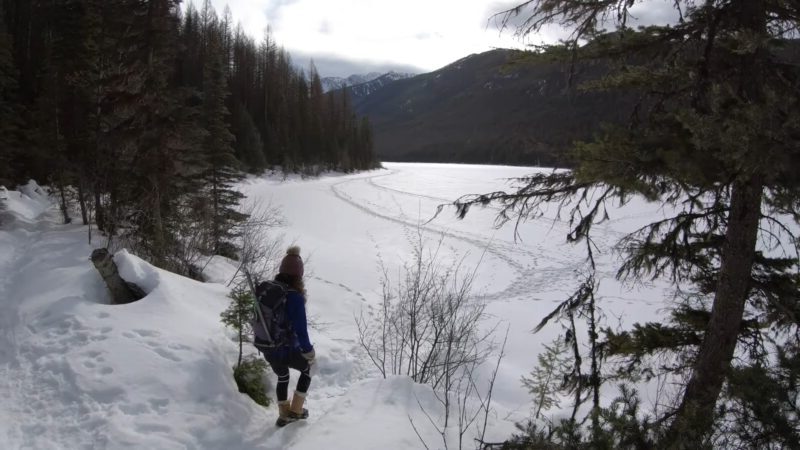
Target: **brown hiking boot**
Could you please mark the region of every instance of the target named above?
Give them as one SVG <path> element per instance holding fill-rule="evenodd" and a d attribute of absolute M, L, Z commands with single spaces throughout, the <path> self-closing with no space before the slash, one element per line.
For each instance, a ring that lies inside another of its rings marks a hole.
<path fill-rule="evenodd" d="M 276 426 L 282 427 L 296 420 L 290 417 L 290 404 L 288 400 L 284 401 L 278 402 L 279 416 L 276 422 Z"/>
<path fill-rule="evenodd" d="M 289 417 L 295 420 L 300 420 L 308 418 L 308 410 L 303 407 L 306 395 L 307 394 L 295 391 L 291 404 L 289 411 L 288 416 Z"/>

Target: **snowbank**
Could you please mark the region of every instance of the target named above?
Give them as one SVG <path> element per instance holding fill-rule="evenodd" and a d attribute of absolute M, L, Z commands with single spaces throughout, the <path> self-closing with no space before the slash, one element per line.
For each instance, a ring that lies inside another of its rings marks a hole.
<path fill-rule="evenodd" d="M 7 224 L 20 220 L 26 222 L 30 222 L 34 220 L 50 207 L 51 202 L 44 188 L 40 187 L 35 181 L 31 180 L 25 185 L 20 187 L 18 191 L 10 191 L 0 185 L 0 225 Z"/>
<path fill-rule="evenodd" d="M 0 416 L 0 447 L 5 449 L 28 448 L 256 448 L 271 414 L 238 393 L 230 372 L 237 349 L 219 320 L 220 313 L 227 305 L 227 289 L 220 285 L 199 283 L 155 268 L 124 251 L 114 255 L 123 277 L 142 286 L 149 293 L 141 302 L 111 307 L 102 281 L 88 260 L 92 249 L 87 243 L 85 229 L 78 225 L 61 225 L 57 210 L 46 201 L 46 193 L 31 183 L 19 192 L 9 192 L 9 214 L 36 225 L 28 228 L 14 223 L 0 231 Z"/>

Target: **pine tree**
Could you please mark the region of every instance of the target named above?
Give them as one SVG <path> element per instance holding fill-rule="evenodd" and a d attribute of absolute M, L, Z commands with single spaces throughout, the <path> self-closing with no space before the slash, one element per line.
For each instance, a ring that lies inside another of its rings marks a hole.
<path fill-rule="evenodd" d="M 178 37 L 177 1 L 153 0 L 148 2 L 122 3 L 134 9 L 126 16 L 110 16 L 115 20 L 129 20 L 130 24 L 113 40 L 118 47 L 128 51 L 119 56 L 124 58 L 119 72 L 107 73 L 109 90 L 106 96 L 109 110 L 105 118 L 104 143 L 117 159 L 112 171 L 123 171 L 110 187 L 111 210 L 114 224 L 126 223 L 128 244 L 160 267 L 180 270 L 181 263 L 175 260 L 179 245 L 177 231 L 185 217 L 178 212 L 182 193 L 197 191 L 189 176 L 198 158 L 193 154 L 204 134 L 198 123 L 197 109 L 187 104 L 188 91 L 173 86 Z M 116 225 L 108 231 L 113 235 Z"/>
<path fill-rule="evenodd" d="M 252 293 L 245 289 L 235 288 L 228 296 L 231 301 L 227 309 L 221 313 L 221 319 L 222 323 L 236 331 L 238 347 L 239 350 L 236 367 L 240 366 L 243 362 L 244 352 L 244 343 L 248 341 L 252 331 L 250 323 L 254 315 L 254 298 Z"/>
<path fill-rule="evenodd" d="M 241 173 L 238 169 L 238 162 L 235 157 L 232 145 L 234 137 L 229 130 L 227 121 L 229 113 L 225 104 L 227 96 L 226 72 L 223 59 L 221 37 L 215 30 L 209 29 L 203 76 L 203 95 L 204 127 L 208 132 L 203 145 L 207 168 L 203 176 L 211 208 L 210 214 L 211 222 L 211 250 L 216 253 L 235 258 L 235 246 L 233 240 L 232 228 L 246 217 L 237 211 L 236 207 L 243 196 L 240 192 L 233 190 L 232 185 L 241 178 Z"/>
<path fill-rule="evenodd" d="M 234 118 L 234 127 L 236 139 L 234 144 L 236 156 L 239 161 L 247 167 L 249 171 L 255 173 L 259 172 L 267 167 L 267 160 L 264 151 L 264 145 L 260 134 L 248 112 L 240 105 L 236 105 L 233 116 Z"/>
<path fill-rule="evenodd" d="M 20 135 L 22 123 L 19 119 L 21 106 L 17 100 L 18 88 L 16 68 L 13 59 L 11 41 L 10 37 L 6 32 L 4 8 L 0 4 L 0 146 L 3 150 L 0 154 L 0 185 L 11 184 L 14 180 L 15 164 L 21 150 L 21 139 Z"/>
<path fill-rule="evenodd" d="M 374 153 L 374 145 L 372 133 L 372 128 L 368 118 L 366 116 L 361 119 L 359 126 L 357 163 L 355 167 L 356 170 L 363 170 L 376 168 L 377 164 Z"/>
<path fill-rule="evenodd" d="M 245 289 L 236 288 L 228 295 L 232 302 L 229 306 L 221 315 L 221 322 L 236 331 L 239 350 L 237 362 L 233 369 L 234 377 L 240 392 L 247 394 L 257 403 L 263 406 L 269 406 L 270 400 L 266 393 L 266 387 L 263 381 L 266 377 L 267 365 L 264 359 L 257 355 L 244 356 L 243 351 L 244 342 L 249 342 L 252 331 L 250 325 L 254 312 L 254 301 L 253 294 Z"/>
<path fill-rule="evenodd" d="M 308 133 L 308 137 L 309 157 L 314 163 L 333 168 L 335 161 L 327 160 L 325 148 L 327 143 L 324 137 L 323 122 L 325 116 L 324 105 L 324 95 L 320 76 L 312 59 L 309 69 L 309 116 Z"/>
<path fill-rule="evenodd" d="M 544 345 L 544 352 L 538 355 L 536 367 L 528 377 L 522 377 L 522 383 L 533 397 L 535 410 L 533 418 L 538 419 L 541 413 L 559 405 L 559 395 L 565 378 L 569 373 L 570 368 L 566 354 L 569 349 L 564 339 L 559 338 L 550 345 Z"/>
<path fill-rule="evenodd" d="M 676 283 L 695 283 L 698 302 L 677 315 L 685 325 L 687 313 L 695 318 L 696 343 L 687 347 L 665 339 L 645 353 L 669 348 L 690 359 L 689 380 L 668 432 L 658 445 L 667 448 L 689 448 L 708 441 L 715 424 L 715 405 L 731 372 L 734 352 L 747 334 L 797 333 L 797 275 L 797 241 L 791 230 L 800 215 L 800 191 L 793 167 L 797 167 L 800 130 L 800 76 L 798 72 L 796 43 L 787 39 L 800 23 L 800 7 L 779 0 L 675 1 L 681 20 L 671 26 L 651 26 L 635 31 L 626 27 L 631 7 L 641 2 L 622 0 L 601 3 L 570 0 L 542 0 L 525 3 L 506 12 L 505 23 L 524 12 L 521 33 L 535 32 L 552 22 L 567 25 L 574 32 L 561 53 L 578 65 L 584 58 L 609 64 L 610 74 L 586 86 L 614 91 L 635 89 L 644 96 L 627 127 L 610 127 L 593 142 L 576 145 L 574 171 L 535 175 L 525 179 L 519 191 L 465 197 L 456 203 L 462 217 L 472 205 L 499 202 L 505 205 L 500 218 L 537 216 L 546 202 L 554 201 L 574 207 L 568 241 L 590 242 L 592 226 L 608 216 L 607 202 L 626 201 L 635 195 L 676 207 L 679 212 L 671 218 L 650 224 L 621 241 L 626 257 L 618 276 L 637 280 L 647 277 L 664 278 Z M 793 253 L 788 262 L 768 258 L 758 247 L 759 238 Z M 763 339 L 759 340 L 749 364 L 775 364 L 759 354 L 769 354 Z M 599 27 L 616 18 L 617 31 L 601 36 Z M 675 328 L 673 337 L 690 331 Z M 577 203 L 592 198 L 587 209 Z M 655 330 L 659 324 L 648 324 L 644 329 Z M 797 425 L 796 414 L 787 420 Z"/>

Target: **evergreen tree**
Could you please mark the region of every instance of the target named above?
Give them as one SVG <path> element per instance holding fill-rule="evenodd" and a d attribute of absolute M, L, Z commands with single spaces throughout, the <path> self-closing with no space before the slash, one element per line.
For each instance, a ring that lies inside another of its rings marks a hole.
<path fill-rule="evenodd" d="M 0 146 L 3 150 L 0 154 L 0 185 L 11 184 L 14 180 L 15 167 L 11 165 L 19 156 L 22 144 L 20 134 L 22 124 L 19 119 L 21 111 L 17 98 L 18 87 L 17 76 L 13 59 L 11 41 L 10 37 L 6 32 L 4 8 L 0 4 Z"/>
<path fill-rule="evenodd" d="M 131 16 L 132 23 L 123 34 L 115 39 L 117 45 L 128 50 L 120 73 L 111 73 L 115 96 L 109 104 L 113 128 L 107 130 L 108 145 L 117 144 L 117 157 L 125 163 L 120 166 L 117 160 L 113 170 L 125 170 L 111 188 L 112 209 L 116 223 L 128 225 L 128 245 L 145 255 L 156 265 L 166 268 L 179 268 L 174 258 L 179 246 L 177 231 L 184 217 L 179 214 L 178 203 L 182 194 L 197 190 L 191 184 L 188 172 L 197 158 L 192 153 L 205 133 L 199 126 L 196 108 L 187 105 L 187 91 L 175 88 L 173 72 L 178 40 L 177 2 L 170 0 L 153 0 L 126 4 L 133 9 Z"/>
<path fill-rule="evenodd" d="M 199 92 L 202 87 L 202 81 L 203 71 L 198 69 L 201 65 L 201 58 L 202 34 L 200 22 L 200 16 L 193 4 L 191 2 L 184 13 L 183 20 L 181 27 L 181 50 L 178 55 L 179 75 L 179 82 L 181 85 L 196 88 Z"/>
<path fill-rule="evenodd" d="M 267 374 L 267 364 L 260 354 L 244 356 L 243 351 L 244 342 L 249 342 L 252 332 L 250 321 L 254 314 L 254 301 L 253 294 L 247 290 L 240 288 L 235 288 L 229 295 L 231 302 L 227 309 L 221 313 L 221 322 L 236 332 L 239 349 L 237 363 L 233 369 L 234 377 L 240 392 L 247 394 L 257 403 L 263 406 L 269 406 L 270 400 L 266 393 L 266 387 L 263 382 Z"/>
<path fill-rule="evenodd" d="M 203 145 L 207 167 L 203 176 L 208 197 L 211 201 L 211 250 L 216 254 L 235 257 L 232 228 L 246 217 L 235 209 L 243 195 L 232 189 L 232 185 L 241 178 L 232 144 L 234 137 L 229 130 L 227 121 L 229 114 L 225 102 L 228 95 L 226 81 L 226 76 L 220 36 L 216 31 L 208 34 L 203 79 L 203 112 L 205 128 L 208 132 Z"/>
<path fill-rule="evenodd" d="M 521 378 L 523 386 L 528 389 L 534 400 L 535 411 L 532 417 L 537 420 L 542 412 L 559 405 L 559 394 L 568 375 L 570 366 L 565 355 L 569 350 L 564 339 L 557 339 L 550 345 L 544 345 L 545 352 L 538 355 L 536 368 L 531 372 L 530 376 Z"/>
<path fill-rule="evenodd" d="M 374 168 L 378 166 L 373 150 L 373 145 L 372 128 L 368 118 L 366 116 L 361 119 L 359 126 L 357 161 L 355 168 L 357 170 L 361 170 Z"/>
<path fill-rule="evenodd" d="M 310 152 L 309 157 L 318 164 L 323 164 L 329 167 L 335 166 L 335 161 L 326 158 L 327 153 L 326 148 L 328 144 L 324 138 L 323 122 L 325 117 L 324 104 L 324 94 L 320 76 L 312 59 L 309 69 L 309 106 L 308 145 Z"/>
<path fill-rule="evenodd" d="M 234 125 L 236 140 L 234 144 L 236 152 L 237 159 L 254 173 L 261 171 L 267 167 L 267 160 L 264 151 L 264 145 L 260 134 L 248 112 L 241 105 L 237 105 L 234 115 Z"/>
<path fill-rule="evenodd" d="M 29 177 L 53 183 L 60 190 L 64 213 L 75 190 L 84 223 L 94 221 L 108 239 L 106 246 L 127 246 L 159 266 L 189 272 L 200 248 L 234 256 L 232 227 L 243 217 L 235 211 L 241 196 L 230 187 L 240 178 L 239 167 L 255 171 L 281 162 L 288 171 L 321 162 L 333 168 L 336 162 L 320 156 L 329 142 L 340 138 L 324 124 L 320 76 L 310 81 L 292 66 L 288 53 L 267 33 L 260 47 L 239 28 L 234 33 L 229 9 L 220 21 L 208 0 L 199 10 L 190 4 L 182 17 L 178 0 L 74 0 L 46 1 L 4 0 L 0 4 L 0 164 L 0 183 L 19 181 Z"/>
<path fill-rule="evenodd" d="M 800 216 L 800 193 L 795 172 L 800 154 L 800 108 L 800 84 L 796 43 L 787 39 L 800 23 L 800 6 L 779 0 L 675 1 L 681 19 L 674 25 L 645 27 L 637 32 L 626 27 L 631 9 L 638 1 L 587 2 L 571 0 L 541 0 L 525 3 L 506 12 L 506 23 L 519 14 L 525 14 L 520 32 L 534 32 L 551 23 L 567 24 L 574 32 L 561 53 L 578 65 L 583 58 L 611 63 L 611 74 L 587 86 L 611 91 L 636 89 L 643 97 L 628 127 L 610 127 L 593 142 L 576 145 L 575 170 L 527 177 L 518 191 L 465 197 L 456 203 L 462 217 L 471 205 L 498 201 L 505 206 L 500 218 L 537 217 L 546 201 L 572 205 L 573 226 L 568 240 L 590 242 L 592 226 L 609 215 L 606 202 L 625 202 L 634 195 L 673 206 L 679 211 L 675 216 L 646 226 L 621 241 L 626 256 L 618 276 L 635 279 L 652 277 L 696 285 L 695 301 L 676 311 L 672 325 L 646 324 L 633 333 L 614 337 L 619 351 L 629 355 L 671 350 L 689 361 L 688 383 L 667 431 L 658 445 L 665 448 L 694 448 L 707 442 L 728 416 L 715 414 L 715 407 L 726 382 L 735 389 L 731 375 L 746 367 L 775 366 L 768 356 L 780 345 L 770 335 L 798 332 L 797 238 L 790 232 Z M 760 239 L 793 254 L 789 258 L 773 259 L 758 246 Z M 599 28 L 616 18 L 617 32 L 601 36 Z M 750 357 L 732 366 L 735 349 L 748 350 Z M 783 417 L 797 431 L 797 413 Z M 747 335 L 758 336 L 748 345 Z M 579 204 L 589 198 L 588 208 Z M 695 336 L 678 341 L 677 336 Z"/>

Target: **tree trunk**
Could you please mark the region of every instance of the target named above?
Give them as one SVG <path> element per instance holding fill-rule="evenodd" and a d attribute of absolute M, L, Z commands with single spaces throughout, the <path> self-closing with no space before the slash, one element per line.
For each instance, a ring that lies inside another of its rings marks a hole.
<path fill-rule="evenodd" d="M 153 223 L 152 240 L 152 256 L 154 265 L 166 269 L 166 244 L 161 206 L 161 192 L 157 180 L 152 180 L 154 191 L 154 197 L 152 205 L 152 219 Z"/>
<path fill-rule="evenodd" d="M 144 297 L 144 292 L 134 284 L 127 282 L 120 277 L 117 267 L 110 253 L 104 248 L 93 250 L 91 255 L 91 259 L 95 267 L 101 275 L 112 295 L 112 304 L 127 304 L 138 300 Z"/>
<path fill-rule="evenodd" d="M 713 424 L 715 405 L 730 367 L 742 321 L 746 299 L 749 291 L 760 217 L 763 184 L 759 177 L 754 176 L 747 180 L 735 182 L 732 188 L 731 207 L 715 297 L 707 329 L 696 360 L 693 373 L 667 438 L 668 448 L 696 448 L 707 435 Z"/>
<path fill-rule="evenodd" d="M 715 416 L 715 406 L 730 368 L 738 337 L 751 281 L 753 264 L 755 257 L 764 185 L 764 180 L 757 163 L 752 163 L 751 172 L 742 174 L 732 185 L 730 210 L 715 297 L 707 329 L 696 360 L 694 369 L 675 419 L 667 435 L 667 445 L 672 448 L 695 448 L 710 432 Z M 763 102 L 763 71 L 765 56 L 760 44 L 754 51 L 743 54 L 739 62 L 739 94 L 743 101 L 756 104 Z M 750 32 L 761 40 L 767 37 L 766 12 L 763 0 L 738 0 L 733 4 L 740 28 Z M 758 143 L 754 142 L 749 152 L 751 156 L 759 154 Z"/>
<path fill-rule="evenodd" d="M 78 195 L 79 203 L 83 225 L 89 225 L 89 220 L 87 207 L 86 203 L 85 194 L 83 187 L 84 186 L 83 177 L 81 176 L 78 181 L 77 187 L 78 191 Z"/>
<path fill-rule="evenodd" d="M 71 218 L 69 215 L 69 211 L 63 180 L 62 178 L 59 178 L 59 190 L 61 203 L 60 206 L 63 218 L 63 224 L 71 224 Z"/>
<path fill-rule="evenodd" d="M 242 320 L 239 326 L 239 350 L 237 364 L 237 368 L 241 366 L 243 357 L 243 342 L 244 342 L 246 338 L 243 331 L 244 321 Z"/>
<path fill-rule="evenodd" d="M 106 231 L 105 215 L 101 201 L 101 196 L 99 187 L 96 183 L 95 186 L 94 194 L 95 222 L 98 230 L 102 232 Z"/>

